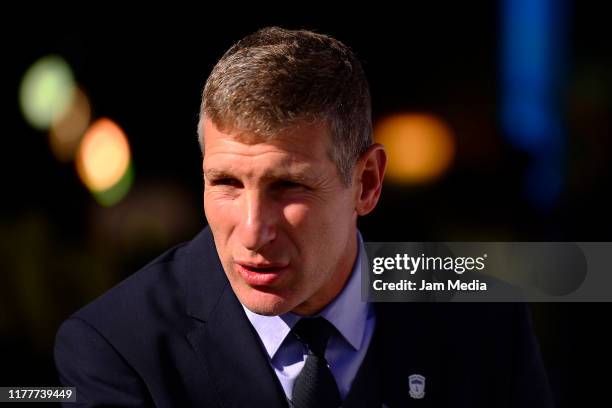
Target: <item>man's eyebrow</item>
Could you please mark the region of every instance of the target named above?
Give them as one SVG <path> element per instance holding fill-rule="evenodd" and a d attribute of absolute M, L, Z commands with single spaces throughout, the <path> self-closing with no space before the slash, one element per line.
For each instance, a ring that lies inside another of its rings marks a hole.
<path fill-rule="evenodd" d="M 308 184 L 312 182 L 312 178 L 306 173 L 298 172 L 294 173 L 278 172 L 269 172 L 262 177 L 264 181 L 268 182 L 283 181 L 289 181 L 302 184 Z M 206 178 L 216 180 L 230 178 L 238 178 L 231 173 L 224 170 L 213 169 L 209 169 L 204 171 Z"/>
<path fill-rule="evenodd" d="M 299 184 L 309 184 L 313 182 L 311 177 L 305 173 L 269 173 L 264 176 L 263 179 L 269 182 L 282 181 L 288 181 Z"/>
<path fill-rule="evenodd" d="M 207 169 L 209 170 L 204 170 L 204 175 L 207 177 L 205 178 L 214 179 L 235 178 L 232 174 L 227 172 L 223 170 L 211 169 Z"/>

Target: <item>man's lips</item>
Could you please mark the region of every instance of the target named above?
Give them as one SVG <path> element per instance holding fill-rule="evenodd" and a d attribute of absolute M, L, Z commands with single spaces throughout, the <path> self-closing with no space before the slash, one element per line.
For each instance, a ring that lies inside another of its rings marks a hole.
<path fill-rule="evenodd" d="M 258 263 L 242 262 L 234 262 L 237 270 L 248 285 L 254 286 L 265 285 L 269 285 L 273 283 L 282 275 L 283 271 L 287 268 L 288 264 Z"/>

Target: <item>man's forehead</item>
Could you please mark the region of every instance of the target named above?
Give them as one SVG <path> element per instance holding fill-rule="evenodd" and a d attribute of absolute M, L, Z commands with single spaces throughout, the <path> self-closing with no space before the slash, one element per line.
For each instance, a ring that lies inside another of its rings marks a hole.
<path fill-rule="evenodd" d="M 297 167 L 317 162 L 317 167 L 324 162 L 333 162 L 333 150 L 329 126 L 324 123 L 303 123 L 269 136 L 264 136 L 247 131 L 241 132 L 233 130 L 220 130 L 208 119 L 205 126 L 203 157 L 206 163 L 207 156 L 223 154 L 245 155 L 245 160 L 249 160 L 247 156 L 255 157 L 260 154 L 270 152 L 282 153 L 286 155 L 278 164 L 284 167 L 291 167 L 293 171 Z M 217 160 L 222 161 L 227 160 L 221 157 L 214 161 L 217 168 Z"/>
<path fill-rule="evenodd" d="M 300 140 L 309 141 L 319 140 L 327 144 L 331 142 L 331 131 L 328 122 L 324 120 L 303 121 L 299 121 L 295 123 L 264 130 L 259 129 L 249 130 L 245 130 L 234 128 L 230 126 L 219 127 L 208 118 L 204 121 L 204 141 L 208 137 L 230 139 L 247 145 L 286 140 L 289 141 L 296 141 Z"/>

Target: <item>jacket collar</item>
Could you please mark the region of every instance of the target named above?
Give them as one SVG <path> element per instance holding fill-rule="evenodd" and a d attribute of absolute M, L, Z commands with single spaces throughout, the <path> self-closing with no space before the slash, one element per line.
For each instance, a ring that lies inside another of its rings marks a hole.
<path fill-rule="evenodd" d="M 180 268 L 181 275 L 180 279 L 183 284 L 183 289 L 186 296 L 186 307 L 188 315 L 204 322 L 208 320 L 224 292 L 229 285 L 218 256 L 210 227 L 207 226 L 193 239 L 186 245 L 187 256 L 181 259 L 182 264 Z"/>
<path fill-rule="evenodd" d="M 246 316 L 227 279 L 218 256 L 210 228 L 208 226 L 190 242 L 186 248 L 187 252 L 181 272 L 186 296 L 187 314 L 198 321 L 186 335 L 188 340 L 206 369 L 209 378 L 216 389 L 220 405 L 235 407 L 250 406 L 287 407 L 287 401 L 281 386 L 269 362 L 266 354 Z"/>

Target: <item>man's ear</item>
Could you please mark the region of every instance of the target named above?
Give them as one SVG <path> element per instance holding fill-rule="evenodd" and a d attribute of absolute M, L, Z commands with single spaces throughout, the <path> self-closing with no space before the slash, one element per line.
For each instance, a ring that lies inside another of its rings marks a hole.
<path fill-rule="evenodd" d="M 383 145 L 376 143 L 371 146 L 368 150 L 361 155 L 355 167 L 354 181 L 356 184 L 356 195 L 355 208 L 357 215 L 361 216 L 370 213 L 376 206 L 380 196 L 382 188 L 382 184 L 386 168 L 387 158 Z"/>

